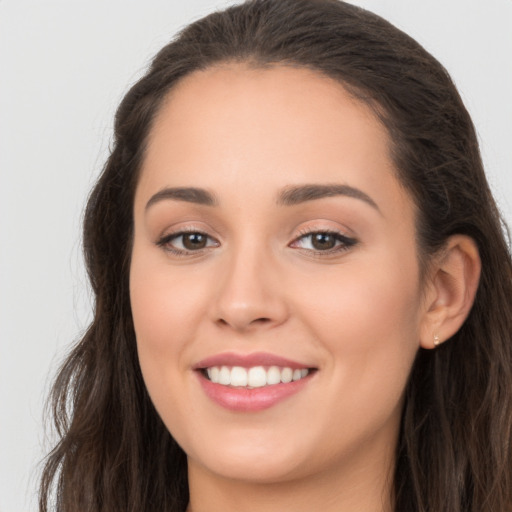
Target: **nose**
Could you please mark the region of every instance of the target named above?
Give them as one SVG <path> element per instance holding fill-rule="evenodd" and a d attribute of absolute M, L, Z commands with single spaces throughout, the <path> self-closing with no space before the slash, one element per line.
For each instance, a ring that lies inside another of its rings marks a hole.
<path fill-rule="evenodd" d="M 270 254 L 259 247 L 250 246 L 226 257 L 222 269 L 219 269 L 218 293 L 213 308 L 214 321 L 221 327 L 229 327 L 235 331 L 242 332 L 258 329 L 275 327 L 285 322 L 288 316 L 288 310 L 285 290 L 280 282 L 278 266 Z"/>

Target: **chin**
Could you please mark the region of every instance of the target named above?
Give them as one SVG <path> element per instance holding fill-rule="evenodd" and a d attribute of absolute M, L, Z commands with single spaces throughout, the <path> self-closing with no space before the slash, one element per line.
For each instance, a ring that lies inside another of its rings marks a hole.
<path fill-rule="evenodd" d="M 290 481 L 305 476 L 305 465 L 297 461 L 296 457 L 285 458 L 282 453 L 277 452 L 260 457 L 233 453 L 228 454 L 220 459 L 218 458 L 214 461 L 207 461 L 206 469 L 210 472 L 226 479 L 239 481 L 256 484 L 269 484 Z"/>
<path fill-rule="evenodd" d="M 285 440 L 279 437 L 271 439 L 264 435 L 258 435 L 255 431 L 245 436 L 227 435 L 225 440 L 220 440 L 206 444 L 191 446 L 184 446 L 185 451 L 188 455 L 189 464 L 198 464 L 211 473 L 227 479 L 265 484 L 287 481 L 303 476 L 310 468 L 307 447 L 301 445 L 300 441 L 291 437 Z"/>

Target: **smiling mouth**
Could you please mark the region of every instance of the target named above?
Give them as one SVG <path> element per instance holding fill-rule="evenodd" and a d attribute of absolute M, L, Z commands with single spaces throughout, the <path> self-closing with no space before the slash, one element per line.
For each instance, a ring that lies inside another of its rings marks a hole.
<path fill-rule="evenodd" d="M 273 386 L 280 384 L 285 384 L 301 380 L 305 378 L 313 372 L 314 368 L 296 368 L 273 366 L 268 367 L 260 366 L 255 366 L 247 368 L 239 366 L 213 366 L 200 369 L 203 376 L 212 383 L 233 388 L 239 388 L 252 389 Z"/>

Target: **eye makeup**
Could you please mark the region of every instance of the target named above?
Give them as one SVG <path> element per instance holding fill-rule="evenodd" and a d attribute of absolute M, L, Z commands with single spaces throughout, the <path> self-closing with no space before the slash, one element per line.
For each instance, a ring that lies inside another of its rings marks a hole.
<path fill-rule="evenodd" d="M 287 246 L 293 249 L 298 249 L 313 255 L 322 256 L 338 254 L 346 251 L 357 244 L 357 240 L 353 237 L 349 237 L 338 231 L 330 229 L 305 229 L 300 232 L 298 236 Z M 193 227 L 186 229 L 181 229 L 173 233 L 169 233 L 159 238 L 155 245 L 176 256 L 196 255 L 220 246 L 220 242 L 208 234 Z"/>

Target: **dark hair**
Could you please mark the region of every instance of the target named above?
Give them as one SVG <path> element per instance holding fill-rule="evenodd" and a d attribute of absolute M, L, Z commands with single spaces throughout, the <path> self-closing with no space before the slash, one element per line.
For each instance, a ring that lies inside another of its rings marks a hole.
<path fill-rule="evenodd" d="M 474 306 L 460 331 L 435 351 L 419 350 L 408 382 L 396 460 L 393 499 L 398 512 L 504 512 L 512 509 L 512 465 L 510 444 L 512 423 L 512 266 L 502 223 L 484 175 L 474 126 L 446 70 L 415 41 L 383 19 L 362 9 L 337 0 L 253 0 L 208 16 L 188 26 L 156 56 L 146 74 L 128 91 L 116 114 L 114 148 L 88 201 L 84 225 L 84 253 L 95 300 L 94 320 L 60 370 L 51 395 L 54 421 L 61 440 L 47 459 L 41 486 L 40 511 L 47 511 L 54 493 L 58 512 L 141 511 L 184 511 L 188 501 L 186 458 L 159 418 L 145 389 L 137 357 L 128 286 L 133 220 L 133 199 L 148 134 L 165 95 L 187 74 L 228 61 L 242 61 L 258 67 L 277 65 L 305 67 L 334 79 L 372 109 L 389 131 L 398 177 L 414 199 L 418 210 L 417 233 L 420 258 L 424 264 L 454 234 L 466 234 L 476 241 L 483 268 Z"/>

